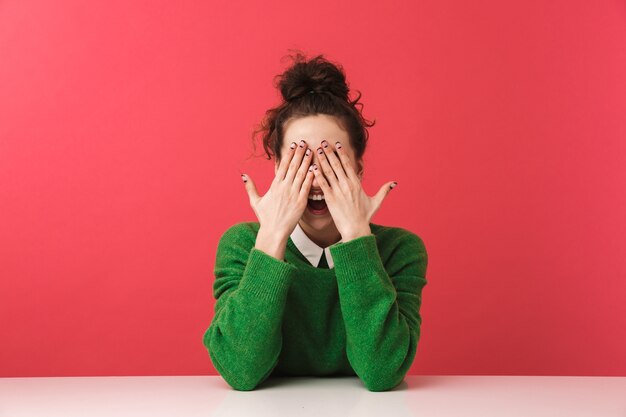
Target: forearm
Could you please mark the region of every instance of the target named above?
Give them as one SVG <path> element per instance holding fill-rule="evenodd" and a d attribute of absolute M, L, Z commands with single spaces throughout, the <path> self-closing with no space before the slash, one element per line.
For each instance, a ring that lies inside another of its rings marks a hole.
<path fill-rule="evenodd" d="M 339 296 L 346 329 L 347 345 L 347 355 L 356 373 L 360 376 L 367 388 L 373 391 L 381 391 L 393 388 L 404 378 L 414 359 L 419 338 L 419 327 L 409 326 L 407 319 L 401 312 L 396 301 L 395 291 L 375 281 L 379 277 L 370 276 L 359 282 L 339 286 Z"/>
<path fill-rule="evenodd" d="M 255 246 L 254 247 L 279 260 L 284 261 L 285 254 L 288 237 L 285 233 L 280 233 L 260 227 L 257 236 Z"/>
<path fill-rule="evenodd" d="M 242 277 L 223 277 L 219 285 L 237 287 L 228 291 L 220 297 L 216 304 L 216 312 L 211 324 L 204 336 L 204 343 L 216 368 L 228 383 L 237 390 L 251 390 L 266 378 L 276 365 L 282 346 L 282 322 L 288 289 L 293 278 L 294 266 L 279 260 L 256 248 L 252 248 Z"/>
<path fill-rule="evenodd" d="M 419 314 L 421 303 L 421 289 L 425 283 L 425 278 L 409 270 L 406 275 L 398 275 L 391 278 L 386 271 L 377 249 L 375 236 L 362 236 L 331 249 L 336 271 L 340 303 L 345 323 L 347 340 L 347 356 L 352 366 L 367 387 L 373 391 L 387 390 L 395 386 L 404 378 L 414 359 L 420 334 L 421 318 Z M 418 264 L 423 256 L 416 252 L 419 248 L 406 247 L 411 254 L 411 263 Z"/>

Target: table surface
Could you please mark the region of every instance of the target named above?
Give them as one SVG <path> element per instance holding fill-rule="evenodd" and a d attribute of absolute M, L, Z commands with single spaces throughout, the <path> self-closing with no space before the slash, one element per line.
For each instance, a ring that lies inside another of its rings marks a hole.
<path fill-rule="evenodd" d="M 271 377 L 253 391 L 235 391 L 219 376 L 139 376 L 135 377 L 100 377 L 0 378 L 0 417 L 43 416 L 173 416 L 182 417 L 205 416 L 253 416 L 257 417 L 298 416 L 387 416 L 391 417 L 462 416 L 534 416 L 601 417 L 626 416 L 626 377 L 502 376 L 407 376 L 401 384 L 392 390 L 384 392 L 368 392 L 357 377 Z"/>

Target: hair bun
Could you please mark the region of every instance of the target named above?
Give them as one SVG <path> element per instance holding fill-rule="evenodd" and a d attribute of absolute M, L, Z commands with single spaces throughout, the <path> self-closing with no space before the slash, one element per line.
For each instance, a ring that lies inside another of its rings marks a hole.
<path fill-rule="evenodd" d="M 292 140 L 288 125 L 289 121 L 312 115 L 325 115 L 333 117 L 340 128 L 347 132 L 348 140 L 354 151 L 354 158 L 362 173 L 362 160 L 369 134 L 367 129 L 375 124 L 362 116 L 363 104 L 359 102 L 361 95 L 357 89 L 354 99 L 348 99 L 349 91 L 344 70 L 340 64 L 326 60 L 322 54 L 308 60 L 301 50 L 291 50 L 292 54 L 287 56 L 293 60 L 293 64 L 282 73 L 273 77 L 273 84 L 280 92 L 284 100 L 275 107 L 267 110 L 261 122 L 252 134 L 255 149 L 257 133 L 261 135 L 264 150 L 269 161 L 274 155 L 278 163 L 281 159 L 284 140 Z"/>
<path fill-rule="evenodd" d="M 349 89 L 346 83 L 346 78 L 343 69 L 340 65 L 332 63 L 323 57 L 322 54 L 308 60 L 301 52 L 289 57 L 291 57 L 294 62 L 292 66 L 280 76 L 277 85 L 285 101 L 292 101 L 310 94 L 331 94 L 347 102 Z"/>

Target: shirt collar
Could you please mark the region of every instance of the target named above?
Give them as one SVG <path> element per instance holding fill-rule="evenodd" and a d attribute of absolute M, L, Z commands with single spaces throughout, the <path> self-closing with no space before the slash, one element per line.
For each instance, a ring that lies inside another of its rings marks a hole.
<path fill-rule="evenodd" d="M 321 259 L 323 253 L 325 252 L 325 254 L 329 269 L 333 269 L 334 265 L 330 252 L 329 247 L 325 248 L 320 247 L 307 236 L 298 223 L 290 235 L 291 239 L 300 252 L 306 257 L 313 266 L 317 267 Z M 342 242 L 342 238 L 341 240 L 336 243 Z"/>

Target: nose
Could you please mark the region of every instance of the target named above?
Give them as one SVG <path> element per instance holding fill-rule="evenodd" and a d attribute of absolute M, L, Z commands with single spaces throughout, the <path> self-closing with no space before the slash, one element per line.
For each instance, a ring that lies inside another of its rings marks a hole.
<path fill-rule="evenodd" d="M 321 190 L 321 187 L 317 179 L 317 175 L 321 174 L 321 165 L 317 154 L 315 154 L 311 163 L 311 167 L 315 163 L 319 172 L 318 174 L 315 174 L 313 180 L 311 184 L 311 189 L 317 190 Z"/>

